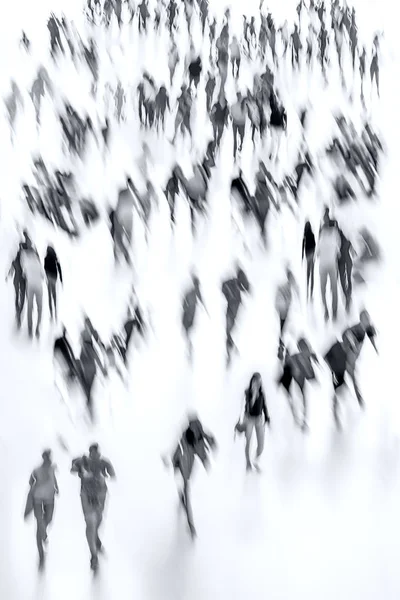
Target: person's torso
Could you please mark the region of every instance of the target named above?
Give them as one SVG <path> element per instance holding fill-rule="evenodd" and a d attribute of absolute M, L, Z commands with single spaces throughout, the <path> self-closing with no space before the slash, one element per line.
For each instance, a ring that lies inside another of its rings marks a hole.
<path fill-rule="evenodd" d="M 237 101 L 231 108 L 231 112 L 232 118 L 235 122 L 236 123 L 241 125 L 245 124 L 246 120 L 247 114 L 246 104 L 240 101 Z"/>
<path fill-rule="evenodd" d="M 36 469 L 33 473 L 36 481 L 33 488 L 33 496 L 34 500 L 41 501 L 51 501 L 54 499 L 55 489 L 55 468 L 52 464 L 48 467 L 42 466 Z"/>
<path fill-rule="evenodd" d="M 41 264 L 39 259 L 36 254 L 30 254 L 24 253 L 21 262 L 24 274 L 26 278 L 28 286 L 35 288 L 41 288 L 43 281 L 43 272 Z"/>
<path fill-rule="evenodd" d="M 331 228 L 332 232 L 328 229 L 322 231 L 319 242 L 319 248 L 320 264 L 327 265 L 332 264 L 336 262 L 338 258 L 340 250 L 340 242 L 338 234 L 335 228 Z"/>
<path fill-rule="evenodd" d="M 264 396 L 262 392 L 259 392 L 256 397 L 253 397 L 252 393 L 250 390 L 246 395 L 246 412 L 249 416 L 253 417 L 257 417 L 261 415 L 263 411 L 264 401 Z"/>
<path fill-rule="evenodd" d="M 57 269 L 57 259 L 55 256 L 51 256 L 47 255 L 45 258 L 44 267 L 46 274 L 51 277 L 56 278 L 57 278 L 58 274 Z"/>

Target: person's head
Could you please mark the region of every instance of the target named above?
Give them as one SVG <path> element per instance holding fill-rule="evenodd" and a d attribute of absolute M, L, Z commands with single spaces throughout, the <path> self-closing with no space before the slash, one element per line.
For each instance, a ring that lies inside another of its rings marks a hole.
<path fill-rule="evenodd" d="M 304 231 L 305 229 L 305 233 L 311 233 L 312 231 L 312 227 L 310 221 L 306 221 Z"/>
<path fill-rule="evenodd" d="M 196 441 L 195 435 L 193 431 L 189 426 L 186 430 L 184 435 L 187 443 L 188 443 L 188 445 L 193 447 L 195 445 Z"/>
<path fill-rule="evenodd" d="M 89 448 L 89 457 L 91 458 L 95 458 L 100 456 L 99 446 L 98 443 L 93 443 Z"/>
<path fill-rule="evenodd" d="M 239 101 L 240 103 L 243 98 L 242 94 L 239 90 L 236 95 L 238 103 Z"/>
<path fill-rule="evenodd" d="M 193 285 L 197 288 L 198 288 L 200 284 L 198 275 L 196 273 L 192 273 L 192 279 Z"/>
<path fill-rule="evenodd" d="M 47 255 L 53 257 L 55 257 L 56 254 L 54 249 L 53 247 L 49 245 L 47 248 Z"/>
<path fill-rule="evenodd" d="M 250 391 L 253 393 L 258 393 L 261 388 L 262 382 L 261 376 L 260 373 L 256 372 L 252 375 L 250 382 Z"/>
<path fill-rule="evenodd" d="M 305 354 L 311 354 L 311 349 L 308 342 L 305 338 L 300 338 L 297 345 L 299 351 Z"/>
<path fill-rule="evenodd" d="M 129 190 L 132 186 L 132 179 L 129 177 L 127 177 L 126 181 L 126 185 Z"/>
<path fill-rule="evenodd" d="M 290 283 L 294 283 L 295 279 L 292 271 L 290 267 L 287 267 L 286 270 L 286 277 L 288 282 Z"/>
<path fill-rule="evenodd" d="M 42 455 L 43 463 L 49 465 L 52 463 L 52 453 L 50 449 L 47 449 L 43 451 Z"/>

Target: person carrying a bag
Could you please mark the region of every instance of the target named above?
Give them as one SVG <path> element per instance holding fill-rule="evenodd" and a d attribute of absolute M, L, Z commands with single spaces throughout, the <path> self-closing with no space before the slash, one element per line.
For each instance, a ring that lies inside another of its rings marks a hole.
<path fill-rule="evenodd" d="M 258 461 L 264 449 L 265 423 L 270 424 L 270 419 L 265 399 L 261 376 L 259 373 L 254 373 L 251 378 L 249 385 L 245 392 L 244 417 L 236 424 L 235 431 L 241 433 L 245 433 L 246 441 L 245 449 L 246 467 L 248 471 L 252 470 L 253 465 L 250 459 L 250 448 L 253 432 L 255 429 L 257 440 L 257 451 L 254 463 L 255 468 L 259 470 Z"/>

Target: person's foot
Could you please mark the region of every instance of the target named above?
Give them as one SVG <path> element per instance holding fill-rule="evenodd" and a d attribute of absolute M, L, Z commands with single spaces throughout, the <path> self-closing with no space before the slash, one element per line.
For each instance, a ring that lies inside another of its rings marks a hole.
<path fill-rule="evenodd" d="M 252 467 L 253 468 L 251 463 L 249 462 L 247 462 L 246 467 L 246 471 L 248 472 L 252 471 Z"/>
<path fill-rule="evenodd" d="M 365 407 L 365 402 L 362 396 L 360 395 L 358 395 L 357 398 L 360 408 L 364 409 Z"/>
<path fill-rule="evenodd" d="M 326 322 L 329 321 L 329 312 L 327 311 L 325 311 L 324 316 L 324 318 Z"/>
<path fill-rule="evenodd" d="M 301 429 L 303 433 L 307 433 L 309 431 L 309 427 L 307 422 L 304 420 L 302 424 Z"/>
<path fill-rule="evenodd" d="M 39 556 L 39 560 L 38 567 L 39 571 L 43 571 L 43 570 L 45 566 L 45 558 L 44 554 L 43 554 Z"/>
<path fill-rule="evenodd" d="M 189 525 L 190 534 L 193 540 L 194 539 L 197 537 L 197 533 L 195 528 L 193 524 L 191 522 Z"/>
<path fill-rule="evenodd" d="M 96 571 L 98 567 L 98 557 L 96 556 L 92 556 L 90 562 L 90 566 L 93 571 Z"/>
<path fill-rule="evenodd" d="M 35 334 L 37 339 L 39 339 L 40 335 L 40 331 L 41 330 L 37 329 Z"/>

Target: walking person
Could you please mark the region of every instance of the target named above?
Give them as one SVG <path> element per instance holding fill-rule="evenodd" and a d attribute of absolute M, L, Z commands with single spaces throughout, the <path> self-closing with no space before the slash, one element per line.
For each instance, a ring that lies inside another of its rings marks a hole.
<path fill-rule="evenodd" d="M 302 260 L 306 259 L 307 273 L 307 299 L 313 299 L 314 283 L 315 254 L 316 247 L 316 243 L 315 238 L 310 221 L 307 221 L 304 228 L 304 231 L 302 247 Z"/>
<path fill-rule="evenodd" d="M 95 572 L 98 567 L 98 554 L 103 551 L 103 546 L 99 536 L 99 529 L 102 522 L 107 494 L 107 489 L 106 478 L 110 478 L 114 480 L 116 476 L 114 469 L 110 461 L 101 456 L 98 444 L 96 443 L 89 446 L 89 455 L 84 455 L 73 460 L 71 468 L 71 474 L 77 474 L 81 480 L 81 503 L 86 525 L 86 536 L 91 556 L 90 566 Z"/>
<path fill-rule="evenodd" d="M 34 303 L 36 303 L 37 311 L 36 338 L 39 338 L 40 334 L 40 329 L 42 317 L 43 299 L 43 291 L 44 271 L 37 251 L 32 247 L 24 250 L 21 259 L 21 264 L 26 282 L 27 310 L 28 312 L 28 329 L 29 337 L 33 338 L 33 311 Z"/>
<path fill-rule="evenodd" d="M 317 255 L 319 259 L 319 267 L 321 294 L 324 310 L 324 317 L 326 321 L 330 319 L 326 296 L 327 283 L 329 278 L 331 287 L 332 301 L 332 317 L 335 321 L 337 317 L 338 301 L 338 295 L 337 291 L 338 279 L 338 261 L 340 254 L 341 241 L 336 222 L 330 221 L 323 226 L 319 237 L 317 249 Z"/>
<path fill-rule="evenodd" d="M 230 46 L 230 58 L 232 69 L 232 76 L 237 80 L 239 76 L 240 71 L 241 57 L 241 50 L 239 42 L 236 36 L 233 36 Z"/>
<path fill-rule="evenodd" d="M 46 256 L 44 262 L 44 269 L 47 279 L 49 307 L 51 320 L 57 320 L 57 283 L 59 277 L 61 284 L 63 284 L 62 271 L 56 252 L 52 246 L 48 246 Z"/>
<path fill-rule="evenodd" d="M 237 94 L 237 101 L 232 105 L 231 109 L 231 113 L 233 133 L 233 155 L 236 160 L 237 150 L 242 151 L 245 133 L 246 122 L 247 118 L 247 101 L 245 97 L 244 99 L 239 91 Z M 239 137 L 239 149 L 238 146 L 238 135 Z"/>
<path fill-rule="evenodd" d="M 22 252 L 27 249 L 32 247 L 32 243 L 26 231 L 24 231 L 25 241 L 20 243 L 18 251 L 14 259 L 11 264 L 10 268 L 6 277 L 6 282 L 12 274 L 15 293 L 15 308 L 17 329 L 21 328 L 22 313 L 24 308 L 26 296 L 26 278 L 22 266 Z"/>
<path fill-rule="evenodd" d="M 270 425 L 270 419 L 267 407 L 260 373 L 255 372 L 252 376 L 248 387 L 245 392 L 244 416 L 239 421 L 235 428 L 236 431 L 244 431 L 246 439 L 245 452 L 247 472 L 252 470 L 253 466 L 259 471 L 259 461 L 264 449 L 265 427 L 266 424 Z M 254 430 L 257 438 L 257 448 L 256 459 L 252 463 L 250 455 L 251 440 Z"/>
<path fill-rule="evenodd" d="M 287 268 L 286 271 L 286 278 L 285 282 L 279 285 L 276 293 L 275 306 L 279 316 L 280 324 L 280 331 L 278 353 L 279 360 L 283 359 L 285 347 L 283 340 L 283 335 L 287 322 L 288 317 L 292 304 L 294 294 L 299 295 L 299 289 L 291 269 Z"/>
<path fill-rule="evenodd" d="M 32 471 L 29 482 L 30 490 L 28 496 L 24 517 L 27 518 L 32 511 L 35 517 L 37 524 L 36 540 L 39 557 L 39 568 L 43 568 L 45 559 L 43 544 L 48 542 L 47 530 L 53 518 L 55 499 L 55 495 L 60 493 L 55 473 L 56 469 L 56 465 L 52 462 L 52 454 L 50 449 L 43 451 L 42 457 L 43 461 L 41 465 Z"/>
<path fill-rule="evenodd" d="M 205 311 L 207 312 L 202 295 L 200 285 L 199 279 L 197 275 L 192 274 L 192 282 L 190 288 L 185 294 L 183 300 L 183 304 L 182 323 L 185 336 L 187 343 L 189 360 L 192 360 L 193 356 L 193 346 L 191 338 L 191 334 L 193 326 L 194 325 L 198 301 L 202 305 Z"/>
<path fill-rule="evenodd" d="M 350 240 L 345 236 L 342 230 L 338 231 L 341 239 L 340 252 L 338 259 L 338 267 L 340 282 L 345 299 L 346 311 L 349 312 L 352 298 L 352 281 L 353 259 L 355 252 Z"/>
<path fill-rule="evenodd" d="M 215 449 L 216 445 L 214 436 L 205 432 L 202 424 L 196 415 L 189 416 L 188 424 L 176 448 L 171 457 L 164 457 L 163 461 L 166 466 L 172 465 L 176 474 L 179 474 L 182 480 L 182 487 L 179 491 L 179 499 L 186 515 L 188 525 L 192 538 L 196 537 L 196 531 L 194 523 L 191 501 L 190 483 L 196 455 L 200 459 L 204 467 L 208 470 L 209 462 L 208 456 L 211 449 Z"/>
<path fill-rule="evenodd" d="M 99 367 L 103 375 L 106 376 L 106 370 L 94 346 L 94 341 L 101 345 L 100 339 L 97 333 L 94 329 L 89 319 L 85 319 L 85 326 L 81 334 L 81 351 L 79 361 L 81 384 L 85 395 L 89 416 L 92 421 L 94 420 L 93 399 L 93 387 L 97 372 L 97 367 Z"/>
<path fill-rule="evenodd" d="M 312 362 L 319 364 L 316 356 L 306 339 L 302 338 L 298 342 L 297 346 L 298 350 L 297 354 L 291 355 L 287 351 L 284 362 L 282 375 L 278 381 L 278 385 L 282 385 L 287 393 L 290 407 L 294 420 L 297 425 L 301 424 L 301 428 L 304 433 L 308 428 L 308 406 L 305 387 L 305 382 L 316 379 Z M 302 395 L 303 407 L 303 419 L 298 418 L 295 410 L 291 393 L 291 387 L 293 380 L 297 383 Z"/>
<path fill-rule="evenodd" d="M 232 333 L 235 326 L 237 317 L 242 301 L 242 295 L 245 293 L 250 293 L 250 285 L 247 277 L 243 270 L 237 265 L 236 273 L 234 277 L 225 281 L 222 285 L 222 292 L 227 302 L 226 311 L 226 343 L 227 365 L 229 367 L 232 356 L 232 352 L 235 346 L 232 336 Z"/>

